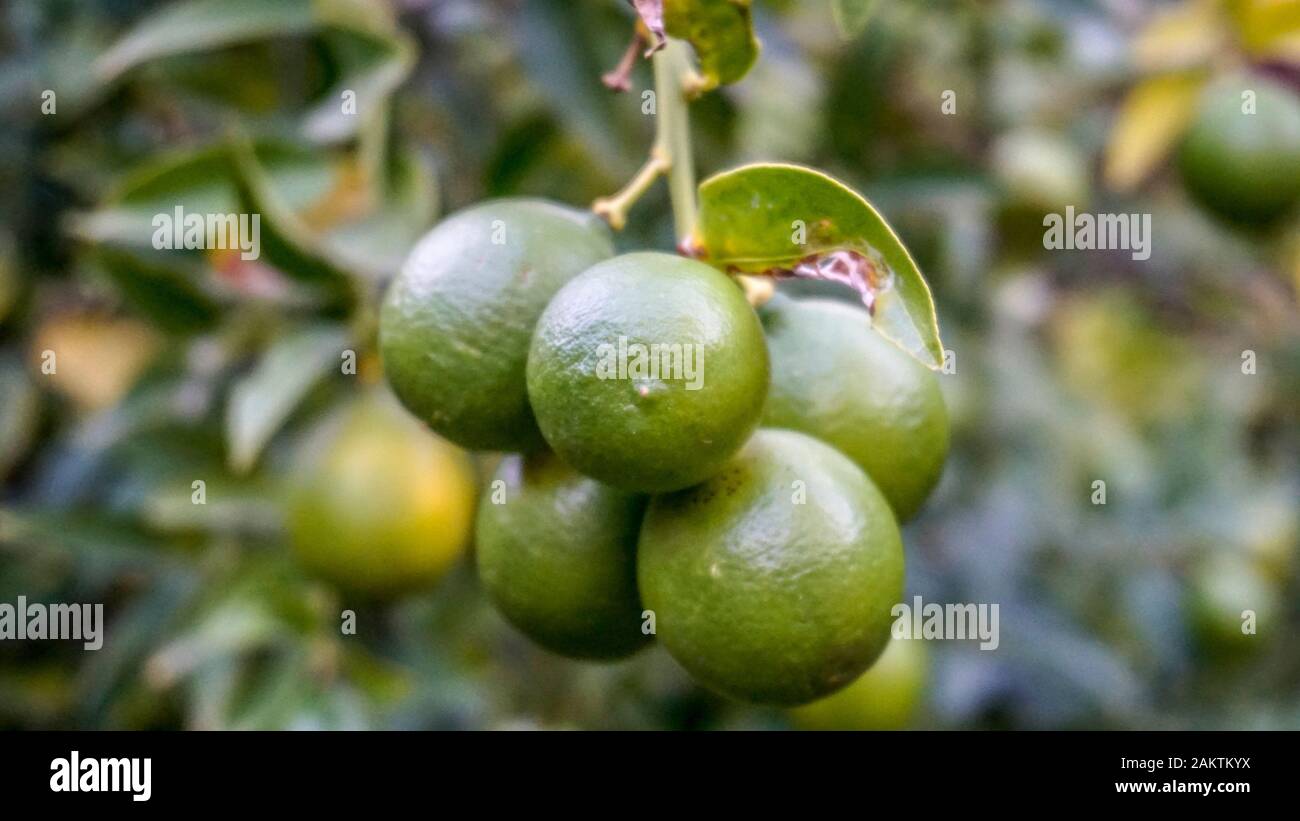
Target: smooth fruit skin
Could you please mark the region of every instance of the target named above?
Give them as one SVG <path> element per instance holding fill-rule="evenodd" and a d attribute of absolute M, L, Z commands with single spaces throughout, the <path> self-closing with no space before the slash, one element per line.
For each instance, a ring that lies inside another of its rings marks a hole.
<path fill-rule="evenodd" d="M 1266 226 L 1300 203 L 1300 100 L 1294 91 L 1264 77 L 1238 75 L 1216 84 L 1205 92 L 1199 112 L 1185 140 L 1179 159 L 1184 185 L 1205 208 L 1231 222 Z M 1243 90 L 1255 91 L 1255 113 L 1243 113 Z"/>
<path fill-rule="evenodd" d="M 928 652 L 924 640 L 893 638 L 879 659 L 853 683 L 832 695 L 791 711 L 790 716 L 796 727 L 811 730 L 903 730 L 911 724 L 924 695 L 929 669 Z"/>
<path fill-rule="evenodd" d="M 476 543 L 479 574 L 490 600 L 512 624 L 545 648 L 569 657 L 606 660 L 631 655 L 653 638 L 642 630 L 642 610 L 636 584 L 636 542 L 647 498 L 623 493 L 576 473 L 548 451 L 526 456 L 505 456 L 494 477 L 492 491 L 483 497 L 478 514 Z"/>
<path fill-rule="evenodd" d="M 391 595 L 431 586 L 467 548 L 474 511 L 475 479 L 472 465 L 465 452 L 430 433 L 386 394 L 370 394 L 342 409 L 318 428 L 304 446 L 292 480 L 287 515 L 290 543 L 301 564 L 309 571 L 350 592 Z"/>
<path fill-rule="evenodd" d="M 904 557 L 899 531 L 886 500 L 858 467 L 832 447 L 799 432 L 761 429 L 720 475 L 690 489 L 652 499 L 642 529 L 638 552 L 638 575 L 643 604 L 655 614 L 658 639 L 681 665 L 705 686 L 737 699 L 769 704 L 798 705 L 823 697 L 851 682 L 877 658 L 890 639 L 891 610 L 903 593 Z"/>
<path fill-rule="evenodd" d="M 769 382 L 768 356 L 759 321 L 738 286 L 725 275 L 700 262 L 666 253 L 630 253 L 599 263 L 569 283 L 555 296 L 537 324 L 528 361 L 528 394 L 545 439 L 561 458 L 583 473 L 619 488 L 639 492 L 668 492 L 700 482 L 716 472 L 740 448 L 758 423 Z M 657 378 L 635 378 L 633 351 L 664 352 L 664 346 L 680 346 L 679 370 L 661 367 Z M 626 376 L 609 368 L 616 360 L 627 363 Z M 629 354 L 618 354 L 623 339 Z"/>
<path fill-rule="evenodd" d="M 872 329 L 866 311 L 847 304 L 828 300 L 794 300 L 779 294 L 759 312 L 766 331 L 772 366 L 772 383 L 762 425 L 804 431 L 836 447 L 863 468 L 889 501 L 900 522 L 913 517 L 940 478 L 949 447 L 949 421 L 936 375 Z"/>
<path fill-rule="evenodd" d="M 527 401 L 525 374 L 528 347 L 534 325 L 551 297 L 571 278 L 615 252 L 606 226 L 592 215 L 542 200 L 505 199 L 485 202 L 447 217 L 422 238 L 389 288 L 381 312 L 380 347 L 387 378 L 404 405 L 437 432 L 466 449 L 528 451 L 543 444 Z"/>

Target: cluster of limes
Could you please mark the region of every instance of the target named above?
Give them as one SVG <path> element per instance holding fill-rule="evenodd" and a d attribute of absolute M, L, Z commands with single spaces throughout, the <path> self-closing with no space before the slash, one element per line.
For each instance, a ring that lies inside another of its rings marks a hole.
<path fill-rule="evenodd" d="M 807 703 L 851 683 L 881 654 L 890 638 L 891 608 L 902 596 L 904 560 L 898 524 L 916 511 L 937 481 L 948 447 L 947 417 L 936 377 L 925 367 L 871 329 L 868 313 L 846 303 L 795 300 L 779 295 L 756 312 L 733 279 L 699 261 L 664 253 L 616 254 L 607 228 L 590 214 L 536 199 L 489 201 L 449 216 L 420 241 L 386 295 L 381 314 L 380 351 L 387 380 L 404 407 L 440 436 L 467 449 L 506 452 L 479 503 L 475 532 L 479 575 L 490 599 L 509 621 L 543 647 L 574 658 L 611 659 L 628 656 L 656 637 L 691 675 L 717 692 L 774 705 Z M 356 457 L 379 488 L 392 485 L 392 453 Z M 354 568 L 400 587 L 401 551 L 414 546 L 399 539 L 384 568 Z M 427 510 L 438 503 L 430 486 L 411 500 L 373 500 L 380 520 L 402 504 Z M 346 576 L 351 543 L 322 559 Z M 426 460 L 452 458 L 431 444 L 408 445 Z M 363 478 L 329 492 L 374 496 Z M 376 424 L 397 425 L 389 410 L 372 410 Z M 449 506 L 461 511 L 464 495 L 457 489 Z"/>

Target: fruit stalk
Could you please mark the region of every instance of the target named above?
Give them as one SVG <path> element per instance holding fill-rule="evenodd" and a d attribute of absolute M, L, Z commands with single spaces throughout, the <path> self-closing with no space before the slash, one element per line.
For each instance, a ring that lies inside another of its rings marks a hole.
<path fill-rule="evenodd" d="M 633 178 L 617 194 L 597 199 L 591 209 L 607 221 L 614 230 L 621 230 L 625 226 L 628 212 L 661 175 L 667 175 L 677 241 L 680 246 L 688 240 L 694 225 L 696 212 L 694 167 L 692 153 L 686 83 L 693 72 L 685 43 L 671 40 L 653 56 L 655 88 L 656 137 L 646 162 Z"/>
<path fill-rule="evenodd" d="M 630 209 L 661 175 L 667 175 L 678 252 L 692 256 L 692 237 L 697 215 L 696 184 L 689 120 L 690 89 L 697 76 L 692 66 L 687 45 L 681 40 L 669 39 L 666 45 L 653 56 L 656 102 L 656 137 L 646 162 L 634 177 L 615 195 L 598 199 L 591 208 L 616 230 L 623 230 Z M 766 303 L 775 291 L 771 278 L 736 275 L 749 303 L 756 307 Z"/>
<path fill-rule="evenodd" d="M 653 62 L 656 93 L 656 136 L 655 149 L 667 158 L 670 199 L 673 212 L 676 239 L 679 244 L 689 241 L 696 219 L 696 184 L 689 121 L 689 102 L 686 96 L 686 82 L 693 72 L 686 44 L 678 40 L 670 39 L 664 48 L 654 55 Z"/>

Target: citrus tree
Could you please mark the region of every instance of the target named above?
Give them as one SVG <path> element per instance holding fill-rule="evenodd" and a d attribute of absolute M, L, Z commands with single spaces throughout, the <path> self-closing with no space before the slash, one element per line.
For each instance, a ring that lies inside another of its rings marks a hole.
<path fill-rule="evenodd" d="M 0 725 L 100 727 L 899 727 L 1296 726 L 1295 555 L 1299 362 L 1290 178 L 1296 78 L 1294 3 L 1206 1 L 1141 11 L 1149 29 L 1106 6 L 1049 3 L 538 0 L 10 0 L 0 21 L 0 600 L 103 602 L 103 649 L 62 642 L 0 642 Z M 1043 218 L 1072 207 L 1150 214 L 1157 229 L 1152 257 L 1044 248 Z M 1002 646 L 889 639 L 890 604 L 924 600 L 1001 604 Z M 258 218 L 255 244 L 212 247 L 184 227 L 190 215 Z M 1252 90 L 1257 120 L 1238 116 Z"/>

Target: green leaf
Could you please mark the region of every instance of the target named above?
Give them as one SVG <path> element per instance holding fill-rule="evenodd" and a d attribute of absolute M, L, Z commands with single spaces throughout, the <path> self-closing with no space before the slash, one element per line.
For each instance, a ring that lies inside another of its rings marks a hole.
<path fill-rule="evenodd" d="M 715 175 L 700 185 L 700 210 L 692 241 L 706 262 L 728 272 L 790 274 L 797 265 L 803 268 L 843 251 L 863 256 L 872 274 L 870 293 L 863 293 L 873 311 L 873 327 L 929 367 L 938 369 L 943 358 L 934 305 L 929 288 L 908 251 L 884 219 L 865 198 L 831 177 L 813 169 L 783 164 L 753 164 Z"/>
<path fill-rule="evenodd" d="M 275 642 L 285 629 L 264 602 L 248 597 L 221 602 L 207 611 L 195 626 L 179 635 L 154 653 L 147 662 L 146 675 L 159 686 L 169 686 L 186 677 L 213 659 L 235 657 Z"/>
<path fill-rule="evenodd" d="M 832 14 L 836 24 L 845 39 L 850 39 L 862 33 L 866 28 L 877 7 L 879 0 L 831 0 Z"/>
<path fill-rule="evenodd" d="M 114 617 L 103 648 L 90 655 L 77 676 L 77 710 L 80 726 L 98 727 L 104 720 L 111 720 L 110 712 L 114 702 L 128 695 L 143 661 L 162 636 L 167 635 L 186 608 L 192 606 L 202 588 L 198 581 L 198 575 L 185 572 L 174 572 L 159 575 L 151 586 L 123 604 Z"/>
<path fill-rule="evenodd" d="M 96 61 L 92 70 L 104 89 L 137 67 L 158 59 L 184 54 L 207 52 L 264 40 L 317 34 L 341 65 L 339 80 L 308 114 L 303 129 L 309 137 L 326 142 L 351 138 L 360 126 L 367 108 L 387 98 L 413 70 L 417 54 L 413 39 L 399 30 L 390 9 L 366 0 L 189 0 L 168 6 L 139 23 Z M 356 112 L 344 113 L 341 95 L 345 90 L 355 93 Z"/>
<path fill-rule="evenodd" d="M 345 329 L 335 326 L 315 326 L 286 334 L 269 348 L 255 369 L 232 389 L 227 408 L 226 420 L 229 460 L 233 470 L 243 473 L 251 469 L 263 448 L 309 391 L 332 366 L 340 361 L 340 353 L 349 339 Z"/>
<path fill-rule="evenodd" d="M 750 69 L 758 58 L 760 44 L 754 33 L 749 0 L 664 0 L 663 7 L 664 28 L 668 35 L 690 42 L 695 51 L 699 64 L 700 81 L 687 91 L 694 96 L 722 85 L 738 82 Z"/>
<path fill-rule="evenodd" d="M 157 574 L 186 566 L 187 562 L 178 550 L 135 522 L 113 514 L 45 507 L 39 508 L 0 508 L 0 551 L 27 549 L 33 557 L 70 559 L 83 565 L 81 572 L 84 578 L 101 577 L 108 579 L 116 572 L 128 569 L 150 574 Z"/>
<path fill-rule="evenodd" d="M 105 82 L 111 82 L 133 68 L 151 60 L 182 53 L 211 50 L 266 38 L 304 33 L 316 26 L 312 0 L 190 0 L 168 6 L 142 21 L 95 62 L 94 71 Z"/>
<path fill-rule="evenodd" d="M 387 174 L 383 202 L 375 213 L 358 220 L 341 224 L 328 232 L 324 239 L 329 252 L 345 262 L 348 267 L 373 280 L 384 280 L 396 275 L 414 243 L 432 224 L 438 212 L 439 197 L 431 165 L 422 155 L 410 149 L 396 152 Z"/>
<path fill-rule="evenodd" d="M 178 288 L 192 292 L 186 304 L 201 300 L 204 291 L 196 284 L 204 269 L 201 253 L 182 250 L 158 250 L 153 247 L 154 219 L 160 214 L 172 215 L 178 207 L 186 214 L 259 214 L 261 258 L 289 277 L 323 290 L 335 302 L 351 300 L 350 275 L 376 280 L 393 275 L 412 244 L 429 227 L 436 213 L 438 198 L 430 164 L 410 149 L 395 152 L 379 171 L 367 214 L 348 214 L 317 230 L 302 215 L 329 211 L 350 192 L 345 189 L 356 178 L 349 158 L 291 143 L 234 138 L 231 142 L 168 154 L 129 173 L 100 208 L 69 220 L 69 231 L 81 239 L 132 254 L 116 253 L 108 272 L 124 290 L 130 288 L 133 269 L 173 291 Z"/>
<path fill-rule="evenodd" d="M 154 248 L 155 220 L 159 215 L 173 216 L 178 208 L 186 215 L 260 213 L 242 208 L 236 184 L 237 166 L 230 146 L 224 143 L 168 153 L 127 173 L 103 204 L 90 213 L 74 215 L 67 224 L 70 234 L 96 245 L 94 259 L 126 299 L 163 328 L 178 333 L 207 329 L 219 314 L 221 300 L 202 251 Z M 292 209 L 306 209 L 328 196 L 339 173 L 327 156 L 288 143 L 266 142 L 254 148 L 280 200 Z M 283 272 L 294 277 L 298 270 L 286 267 Z"/>
<path fill-rule="evenodd" d="M 597 31 L 565 0 L 531 0 L 521 8 L 518 30 L 522 39 L 518 43 L 518 56 L 529 79 L 553 109 L 564 130 L 579 142 L 589 155 L 589 163 L 599 174 L 612 181 L 629 177 L 636 167 L 630 162 L 623 133 L 610 125 L 619 123 L 618 109 L 612 96 L 600 81 L 601 66 L 594 56 Z"/>
<path fill-rule="evenodd" d="M 159 213 L 171 214 L 177 206 L 189 213 L 227 213 L 233 211 L 235 201 L 230 180 L 231 165 L 228 152 L 222 145 L 194 150 L 169 152 L 128 172 L 101 206 L 89 213 L 75 216 L 69 224 L 70 233 L 86 241 L 143 248 L 152 247 L 153 219 Z"/>
<path fill-rule="evenodd" d="M 330 255 L 321 238 L 295 211 L 292 200 L 275 182 L 250 141 L 237 138 L 233 144 L 240 212 L 260 215 L 260 257 L 294 278 L 319 286 L 338 301 L 348 302 L 352 296 L 349 273 L 344 265 Z"/>
<path fill-rule="evenodd" d="M 106 246 L 96 250 L 94 257 L 99 266 L 127 302 L 159 328 L 167 332 L 181 335 L 209 330 L 216 322 L 221 310 L 220 303 L 199 284 L 201 272 L 192 266 L 189 271 L 183 264 L 159 265 L 135 253 Z"/>
<path fill-rule="evenodd" d="M 27 451 L 36 435 L 39 421 L 40 394 L 27 375 L 22 363 L 17 357 L 6 354 L 0 358 L 0 395 L 5 398 L 0 404 L 0 480 L 4 479 L 12 468 Z"/>
<path fill-rule="evenodd" d="M 411 72 L 417 60 L 417 48 L 412 38 L 402 35 L 382 40 L 364 37 L 336 36 L 328 38 L 332 53 L 340 65 L 341 78 L 306 115 L 302 127 L 303 135 L 313 141 L 328 143 L 338 142 L 353 137 L 368 119 L 385 115 L 383 108 L 389 97 Z M 350 92 L 355 102 L 355 111 L 344 111 L 343 98 L 344 92 Z"/>
<path fill-rule="evenodd" d="M 235 212 L 239 205 L 235 184 L 236 166 L 230 147 L 222 143 L 194 149 L 170 152 L 139 166 L 128 173 L 102 205 L 90 213 L 77 216 L 69 226 L 73 234 L 86 241 L 152 250 L 153 220 L 157 214 L 172 214 L 179 206 L 186 213 L 210 214 Z M 288 206 L 296 210 L 311 206 L 329 193 L 337 173 L 326 156 L 291 144 L 266 142 L 255 147 L 259 162 Z"/>

